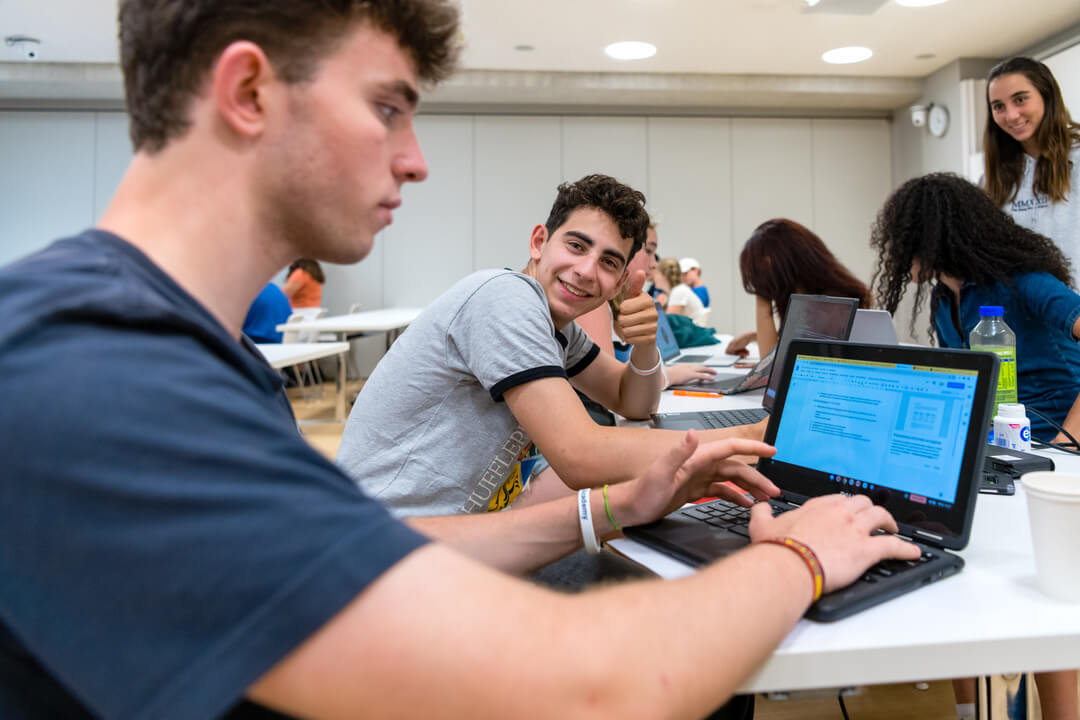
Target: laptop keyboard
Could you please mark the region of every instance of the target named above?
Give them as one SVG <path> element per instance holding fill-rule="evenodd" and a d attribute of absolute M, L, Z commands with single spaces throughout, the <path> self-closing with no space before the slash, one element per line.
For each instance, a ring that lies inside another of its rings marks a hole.
<path fill-rule="evenodd" d="M 701 411 L 700 416 L 703 424 L 710 428 L 723 428 L 756 423 L 766 418 L 767 414 L 763 408 L 747 408 L 741 409 L 718 411 Z"/>
<path fill-rule="evenodd" d="M 749 538 L 749 530 L 750 508 L 743 507 L 725 500 L 717 500 L 687 508 L 682 511 L 683 515 L 717 527 L 722 527 L 732 532 Z M 933 560 L 936 556 L 934 552 L 925 549 L 918 560 L 884 560 L 871 567 L 857 582 L 875 583 L 909 569 L 914 568 Z M 771 504 L 774 516 L 795 508 Z"/>

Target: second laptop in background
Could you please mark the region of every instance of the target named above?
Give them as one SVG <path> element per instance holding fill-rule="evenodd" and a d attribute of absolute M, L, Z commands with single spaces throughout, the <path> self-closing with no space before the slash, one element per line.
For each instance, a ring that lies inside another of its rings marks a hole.
<path fill-rule="evenodd" d="M 749 424 L 764 419 L 771 409 L 783 369 L 783 360 L 774 363 L 774 358 L 784 358 L 793 339 L 848 340 L 858 303 L 858 299 L 827 296 L 792 294 L 776 348 L 761 359 L 748 375 L 703 383 L 688 384 L 679 388 L 733 394 L 767 386 L 762 401 L 762 408 L 653 414 L 652 419 L 656 427 L 675 430 L 704 429 Z"/>

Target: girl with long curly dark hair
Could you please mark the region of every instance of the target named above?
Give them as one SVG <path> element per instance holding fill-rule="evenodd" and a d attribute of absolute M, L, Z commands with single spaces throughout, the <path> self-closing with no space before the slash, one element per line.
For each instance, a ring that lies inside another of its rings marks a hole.
<path fill-rule="evenodd" d="M 756 338 L 761 355 L 770 351 L 778 342 L 778 328 L 775 317 L 782 325 L 790 296 L 795 293 L 814 294 L 857 298 L 861 308 L 871 307 L 871 295 L 867 286 L 843 266 L 817 235 L 801 224 L 788 219 L 770 219 L 758 226 L 747 241 L 740 255 L 740 268 L 744 290 L 756 296 L 756 331 L 743 333 L 733 339 L 726 350 L 730 355 L 745 352 L 746 345 Z"/>
<path fill-rule="evenodd" d="M 1080 391 L 1080 297 L 1071 288 L 1072 278 L 1068 262 L 1054 242 L 1019 225 L 995 207 L 989 197 L 978 188 L 955 174 L 937 173 L 906 182 L 886 201 L 873 226 L 871 243 L 879 255 L 874 280 L 879 306 L 894 313 L 912 280 L 916 283 L 915 310 L 916 316 L 930 294 L 930 334 L 944 347 L 967 347 L 969 333 L 979 320 L 979 306 L 1000 304 L 1004 309 L 1004 320 L 1017 335 L 1017 383 L 1019 400 L 1075 433 L 1080 432 L 1080 410 L 1069 413 Z M 1051 424 L 1033 415 L 1032 437 L 1046 441 L 1056 437 Z"/>
<path fill-rule="evenodd" d="M 879 255 L 873 282 L 880 306 L 894 314 L 911 281 L 917 284 L 912 325 L 930 290 L 930 334 L 936 334 L 940 347 L 967 348 L 969 335 L 979 318 L 980 305 L 998 305 L 1004 307 L 1004 320 L 1015 333 L 1018 400 L 1061 424 L 1075 437 L 1080 429 L 1080 333 L 1080 298 L 1071 288 L 1072 278 L 1068 261 L 1052 241 L 1016 224 L 980 189 L 954 174 L 938 173 L 907 181 L 886 201 L 873 226 L 871 243 Z M 1077 683 L 1075 670 L 1036 674 L 1044 717 L 1077 717 Z M 1044 441 L 1065 439 L 1049 423 L 1030 412 L 1033 438 Z M 975 696 L 971 680 L 956 680 L 957 702 L 969 702 Z"/>
<path fill-rule="evenodd" d="M 1071 202 L 1071 194 L 1080 182 L 1080 126 L 1072 121 L 1058 85 L 1049 68 L 1041 62 L 1025 57 L 1015 57 L 998 64 L 988 73 L 987 98 L 988 117 L 983 140 L 985 190 L 995 204 L 1003 209 L 1021 225 L 1050 238 L 1058 244 L 1073 263 L 1080 261 L 1080 201 Z"/>

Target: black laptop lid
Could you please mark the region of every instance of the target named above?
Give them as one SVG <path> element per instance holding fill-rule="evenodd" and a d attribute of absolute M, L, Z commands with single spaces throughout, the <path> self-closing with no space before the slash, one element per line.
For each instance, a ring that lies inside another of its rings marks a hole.
<path fill-rule="evenodd" d="M 763 407 L 771 413 L 783 373 L 788 346 L 793 340 L 801 338 L 821 340 L 847 340 L 858 306 L 858 299 L 816 295 L 792 294 L 789 299 L 784 322 L 779 335 L 776 351 L 777 360 L 773 363 L 762 402 Z"/>
<path fill-rule="evenodd" d="M 981 475 L 985 437 L 997 374 L 997 358 L 990 353 L 897 346 L 881 346 L 795 340 L 790 345 L 784 372 L 764 440 L 778 448 L 776 456 L 758 462 L 758 469 L 772 480 L 795 502 L 836 491 L 864 494 L 890 511 L 899 524 L 902 534 L 942 547 L 956 549 L 966 546 Z"/>

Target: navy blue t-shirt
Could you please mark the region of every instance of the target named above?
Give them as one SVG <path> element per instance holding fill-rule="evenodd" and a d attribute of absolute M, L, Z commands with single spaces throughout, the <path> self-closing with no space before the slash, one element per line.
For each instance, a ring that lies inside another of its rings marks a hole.
<path fill-rule="evenodd" d="M 941 285 L 935 287 L 933 301 L 935 305 L 934 321 L 939 346 L 954 348 L 968 348 L 970 331 L 980 320 L 979 307 L 985 305 L 1002 305 L 1005 322 L 1016 335 L 1017 388 L 1019 401 L 1062 424 L 1080 392 L 1080 347 L 1072 334 L 1072 328 L 1080 314 L 1080 297 L 1061 281 L 1046 272 L 1014 274 L 1008 284 L 994 283 L 979 285 L 969 282 L 962 285 L 958 307 L 953 293 Z M 1057 434 L 1057 430 L 1033 413 L 1029 413 L 1033 438 L 1047 442 Z M 959 327 L 954 320 L 954 311 L 959 321 Z"/>
<path fill-rule="evenodd" d="M 274 717 L 243 699 L 247 687 L 336 614 L 378 576 L 426 540 L 390 516 L 299 436 L 278 377 L 246 339 L 238 344 L 205 309 L 134 247 L 111 234 L 92 230 L 55 244 L 0 271 L 0 390 L 6 421 L 0 444 L 0 718 L 148 718 Z"/>

